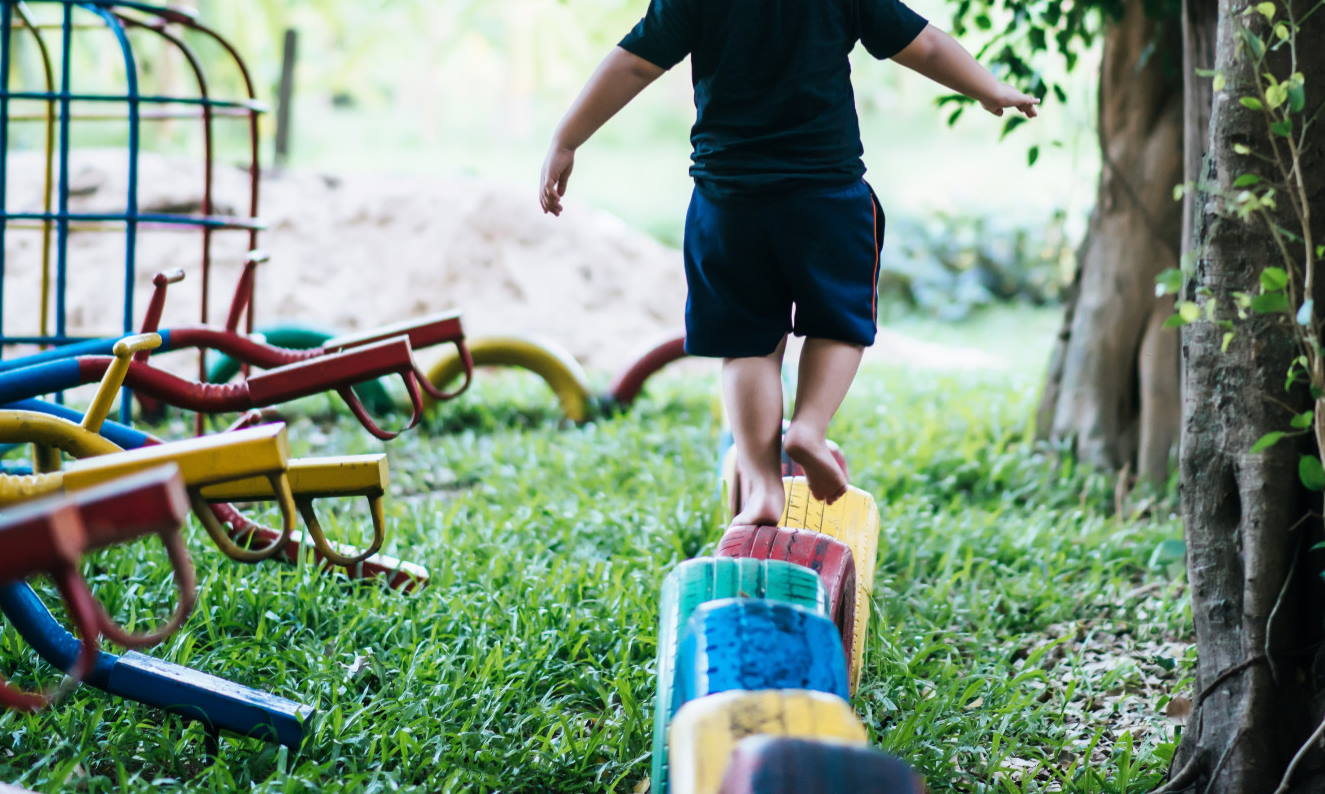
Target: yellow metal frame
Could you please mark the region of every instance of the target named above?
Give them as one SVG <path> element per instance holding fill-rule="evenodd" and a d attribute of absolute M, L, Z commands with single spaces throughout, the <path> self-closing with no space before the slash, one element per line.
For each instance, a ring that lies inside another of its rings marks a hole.
<path fill-rule="evenodd" d="M 134 355 L 138 352 L 157 349 L 162 343 L 162 339 L 156 332 L 124 337 L 116 342 L 112 350 L 114 359 L 102 378 L 81 423 L 84 428 L 98 433 L 108 415 L 128 373 Z"/>
<path fill-rule="evenodd" d="M 591 399 L 586 375 L 578 362 L 568 352 L 551 342 L 518 336 L 490 336 L 470 339 L 467 343 L 475 366 L 500 366 L 522 368 L 535 373 L 554 391 L 567 418 L 578 423 L 588 420 Z M 451 350 L 432 366 L 428 373 L 429 382 L 443 389 L 463 373 L 464 366 L 457 351 Z"/>
<path fill-rule="evenodd" d="M 674 716 L 669 733 L 670 794 L 718 794 L 732 752 L 739 741 L 752 735 L 771 735 L 835 741 L 859 746 L 867 743 L 866 729 L 846 701 L 832 694 L 802 690 L 739 690 L 715 694 L 689 701 Z"/>
<path fill-rule="evenodd" d="M 384 499 L 388 482 L 388 466 L 385 454 L 298 459 L 291 461 L 287 472 L 299 512 L 308 528 L 314 546 L 323 557 L 334 564 L 349 567 L 366 560 L 379 551 L 385 540 Z M 313 500 L 318 498 L 363 496 L 368 500 L 374 535 L 368 547 L 351 553 L 342 545 L 328 540 L 314 509 Z M 201 490 L 201 498 L 213 502 L 267 501 L 275 497 L 270 481 L 261 477 L 252 477 L 209 486 Z"/>
<path fill-rule="evenodd" d="M 40 413 L 21 411 L 0 411 L 0 443 L 35 442 L 49 449 L 63 451 L 79 458 L 62 470 L 29 475 L 0 475 L 0 507 L 63 490 L 79 490 L 169 463 L 175 463 L 190 494 L 191 506 L 215 543 L 228 555 L 244 561 L 256 561 L 273 557 L 289 540 L 298 510 L 286 470 L 289 464 L 289 446 L 284 425 L 271 425 L 123 451 L 91 430 L 70 421 Z M 282 526 L 278 540 L 261 549 L 247 549 L 235 543 L 196 492 L 209 484 L 259 476 L 270 483 L 270 492 L 281 508 Z"/>

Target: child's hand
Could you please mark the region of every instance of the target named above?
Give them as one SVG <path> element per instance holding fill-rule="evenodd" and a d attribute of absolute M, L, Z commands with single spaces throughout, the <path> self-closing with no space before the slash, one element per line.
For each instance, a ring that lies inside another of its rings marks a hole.
<path fill-rule="evenodd" d="M 565 196 L 568 180 L 574 167 L 574 150 L 554 144 L 549 151 L 542 168 L 541 177 L 540 203 L 544 212 L 559 216 L 562 211 L 561 199 Z"/>
<path fill-rule="evenodd" d="M 1021 112 L 1028 118 L 1036 118 L 1038 114 L 1036 106 L 1040 103 L 1039 99 L 1023 93 L 1006 85 L 1000 85 L 993 95 L 980 101 L 982 105 L 990 113 L 1002 117 L 1006 108 L 1015 108 Z"/>

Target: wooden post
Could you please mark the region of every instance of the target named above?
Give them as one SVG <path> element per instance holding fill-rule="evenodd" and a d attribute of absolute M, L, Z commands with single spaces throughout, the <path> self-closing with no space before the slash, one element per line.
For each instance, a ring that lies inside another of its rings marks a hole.
<path fill-rule="evenodd" d="M 294 86 L 294 75 L 297 59 L 298 35 L 295 29 L 285 29 L 283 44 L 282 63 L 278 93 L 278 100 L 276 124 L 275 165 L 281 169 L 287 164 L 290 150 L 291 120 Z"/>

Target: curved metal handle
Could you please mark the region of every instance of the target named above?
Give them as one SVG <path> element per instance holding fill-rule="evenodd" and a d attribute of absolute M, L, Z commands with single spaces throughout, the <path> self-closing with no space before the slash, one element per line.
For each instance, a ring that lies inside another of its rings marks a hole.
<path fill-rule="evenodd" d="M 158 644 L 176 632 L 191 613 L 197 601 L 196 573 L 186 547 L 182 533 L 177 530 L 161 534 L 162 541 L 166 548 L 173 572 L 173 576 L 179 595 L 179 602 L 169 619 L 154 631 L 143 633 L 129 633 L 113 620 L 100 602 L 96 602 L 97 620 L 102 636 L 126 648 L 141 648 Z"/>
<path fill-rule="evenodd" d="M 266 546 L 256 549 L 248 549 L 237 544 L 221 524 L 222 517 L 195 492 L 189 493 L 194 512 L 214 542 L 228 557 L 243 562 L 257 562 L 272 558 L 279 553 L 289 541 L 294 528 L 297 510 L 288 475 L 284 471 L 268 476 L 277 499 L 282 518 L 280 535 Z"/>
<path fill-rule="evenodd" d="M 349 568 L 368 559 L 380 550 L 385 538 L 384 497 L 380 496 L 368 496 L 374 534 L 371 543 L 365 550 L 353 555 L 346 555 L 337 550 L 327 538 L 316 514 L 312 499 L 297 499 L 299 510 L 317 551 L 324 559 L 337 566 Z"/>
<path fill-rule="evenodd" d="M 421 422 L 424 408 L 419 387 L 419 379 L 414 370 L 399 373 L 404 383 L 411 402 L 412 414 L 410 421 L 405 427 L 395 431 L 384 431 L 371 417 L 351 387 L 341 387 L 338 392 L 360 424 L 373 436 L 384 441 L 393 440 L 402 433 L 415 427 Z"/>
<path fill-rule="evenodd" d="M 438 401 L 444 401 L 456 398 L 465 392 L 472 385 L 475 366 L 472 354 L 464 340 L 460 339 L 454 342 L 463 367 L 464 379 L 461 385 L 453 391 L 449 392 L 443 391 L 430 381 L 426 374 L 419 370 L 417 362 L 414 366 L 414 374 L 422 388 L 429 396 Z"/>
<path fill-rule="evenodd" d="M 65 679 L 57 687 L 42 693 L 31 693 L 15 689 L 0 677 L 0 704 L 19 710 L 34 712 L 60 701 L 75 688 L 92 668 L 99 654 L 99 644 L 98 621 L 96 603 L 80 574 L 72 565 L 51 573 L 58 589 L 65 601 L 81 640 L 79 653 L 72 669 L 68 671 Z"/>
<path fill-rule="evenodd" d="M 101 379 L 97 391 L 84 415 L 81 425 L 86 429 L 95 432 L 99 431 L 109 413 L 116 395 L 123 385 L 135 353 L 154 350 L 162 344 L 162 337 L 154 332 L 125 337 L 116 342 L 112 351 L 114 358 Z"/>

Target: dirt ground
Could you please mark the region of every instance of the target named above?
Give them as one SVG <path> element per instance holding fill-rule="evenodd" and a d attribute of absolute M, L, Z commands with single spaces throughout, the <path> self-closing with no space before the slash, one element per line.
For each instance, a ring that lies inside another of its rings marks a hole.
<path fill-rule="evenodd" d="M 263 181 L 260 214 L 269 226 L 258 242 L 272 257 L 259 271 L 258 324 L 296 323 L 343 332 L 455 307 L 461 308 L 470 333 L 523 333 L 555 340 L 592 368 L 614 370 L 642 345 L 681 326 L 685 294 L 680 254 L 604 212 L 573 203 L 561 220 L 542 215 L 533 192 L 473 179 L 344 176 L 289 173 Z M 123 319 L 123 234 L 115 230 L 75 232 L 69 243 L 68 331 L 78 334 L 116 333 Z M 138 237 L 134 325 L 140 321 L 155 272 L 183 267 L 187 280 L 172 289 L 165 321 L 196 322 L 200 311 L 201 233 L 153 230 Z M 39 327 L 41 239 L 36 229 L 9 233 L 5 247 L 4 330 L 10 334 L 34 334 Z M 142 159 L 139 202 L 143 212 L 198 212 L 202 205 L 201 167 L 193 161 L 146 154 Z M 122 151 L 79 151 L 70 167 L 72 212 L 123 211 L 128 176 Z M 214 235 L 210 306 L 212 320 L 222 323 L 247 247 L 247 234 L 228 230 Z M 9 209 L 20 211 L 41 209 L 42 166 L 38 157 L 20 153 L 9 158 Z M 242 214 L 247 208 L 247 174 L 234 166 L 217 168 L 216 215 Z"/>
<path fill-rule="evenodd" d="M 258 325 L 295 323 L 342 333 L 455 307 L 461 309 L 470 334 L 524 333 L 559 343 L 591 370 L 615 372 L 640 350 L 681 328 L 685 295 L 681 255 L 606 212 L 572 202 L 559 220 L 541 214 L 533 190 L 471 178 L 286 173 L 263 180 L 259 213 L 268 225 L 258 243 L 272 258 L 260 269 L 257 305 Z M 68 248 L 67 331 L 79 335 L 109 335 L 122 330 L 125 234 L 117 227 L 106 230 L 79 230 L 71 235 Z M 186 281 L 171 288 L 163 325 L 198 321 L 201 307 L 201 233 L 153 229 L 138 235 L 133 328 L 139 325 L 155 273 L 182 267 Z M 29 335 L 39 331 L 41 234 L 32 228 L 9 232 L 5 241 L 3 328 L 8 335 Z M 195 160 L 146 153 L 141 160 L 138 202 L 142 212 L 198 213 L 202 207 L 202 169 Z M 118 150 L 78 150 L 69 167 L 72 212 L 123 212 L 128 186 L 126 153 Z M 921 367 L 983 368 L 1000 364 L 979 351 L 945 347 L 883 330 L 871 358 Z M 248 246 L 246 232 L 225 231 L 214 234 L 209 313 L 212 322 L 222 323 Z M 38 211 L 42 204 L 42 160 L 34 153 L 18 152 L 8 157 L 8 207 L 11 211 Z M 244 215 L 248 207 L 248 173 L 234 166 L 217 166 L 214 215 Z"/>

